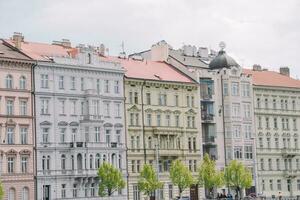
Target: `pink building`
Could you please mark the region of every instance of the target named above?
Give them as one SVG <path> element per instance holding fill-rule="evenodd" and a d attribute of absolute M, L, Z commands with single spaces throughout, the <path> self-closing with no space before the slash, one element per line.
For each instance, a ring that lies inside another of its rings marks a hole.
<path fill-rule="evenodd" d="M 34 199 L 35 194 L 34 177 L 35 169 L 34 160 L 34 143 L 35 145 L 33 122 L 34 122 L 32 94 L 32 69 L 33 63 L 29 58 L 18 52 L 17 48 L 5 45 L 3 41 L 0 40 L 0 179 L 3 184 L 5 193 L 4 200 L 29 200 Z"/>

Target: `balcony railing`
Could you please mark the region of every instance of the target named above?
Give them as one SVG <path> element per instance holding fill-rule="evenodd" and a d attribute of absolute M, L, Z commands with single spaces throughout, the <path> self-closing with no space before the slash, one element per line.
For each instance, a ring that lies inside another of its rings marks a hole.
<path fill-rule="evenodd" d="M 102 115 L 81 115 L 81 118 L 79 119 L 84 120 L 102 120 Z"/>
<path fill-rule="evenodd" d="M 281 151 L 283 157 L 292 157 L 296 156 L 297 152 L 298 152 L 297 149 L 287 148 L 283 148 Z"/>
<path fill-rule="evenodd" d="M 290 170 L 285 170 L 283 173 L 283 175 L 287 178 L 295 178 L 297 175 L 297 170 L 293 170 L 289 169 Z"/>
<path fill-rule="evenodd" d="M 202 111 L 201 116 L 202 120 L 207 121 L 212 121 L 214 119 L 214 115 L 209 113 L 203 113 Z"/>

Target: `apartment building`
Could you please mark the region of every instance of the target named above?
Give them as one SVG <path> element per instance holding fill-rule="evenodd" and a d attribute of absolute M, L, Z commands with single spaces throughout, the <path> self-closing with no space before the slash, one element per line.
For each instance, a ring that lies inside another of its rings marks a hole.
<path fill-rule="evenodd" d="M 6 44 L 3 40 L 0 40 L 0 178 L 3 184 L 5 193 L 4 200 L 13 200 L 17 199 L 28 200 L 35 198 L 35 186 L 34 182 L 35 168 L 35 154 L 34 150 L 35 138 L 33 122 L 34 116 L 33 109 L 32 86 L 32 74 L 33 62 L 29 58 L 18 51 L 18 49 L 11 45 Z"/>
<path fill-rule="evenodd" d="M 281 197 L 295 197 L 300 195 L 300 155 L 299 140 L 300 102 L 300 81 L 290 77 L 289 68 L 285 67 L 280 68 L 280 72 L 269 71 L 260 67 L 259 65 L 255 65 L 252 70 L 243 70 L 247 74 L 252 75 L 253 79 L 254 102 L 257 140 L 256 144 L 257 154 L 256 164 L 258 169 L 258 193 L 268 197 L 279 196 L 281 192 Z"/>
<path fill-rule="evenodd" d="M 138 183 L 139 173 L 145 163 L 151 164 L 159 173 L 159 180 L 163 182 L 163 187 L 159 192 L 160 199 L 174 199 L 178 194 L 178 188 L 172 184 L 169 175 L 170 165 L 173 160 L 180 159 L 189 169 L 196 178 L 198 168 L 202 155 L 201 149 L 202 149 L 200 132 L 201 128 L 199 108 L 199 93 L 198 84 L 193 80 L 166 63 L 129 59 L 118 59 L 126 70 L 125 79 L 125 96 L 126 98 L 125 105 L 128 158 L 128 183 L 129 199 L 136 200 L 140 200 L 144 198 L 143 193 L 139 191 L 137 183 Z M 189 196 L 189 189 L 183 193 Z"/>
<path fill-rule="evenodd" d="M 20 49 L 23 53 L 36 60 L 37 64 L 34 69 L 36 125 L 37 181 L 37 200 L 72 199 L 99 199 L 98 192 L 99 183 L 96 171 L 103 162 L 108 162 L 119 168 L 123 175 L 125 180 L 127 179 L 124 113 L 124 102 L 123 81 L 124 71 L 119 63 L 100 60 L 104 47 L 98 48 L 90 46 L 81 45 L 76 48 L 71 47 L 71 43 L 67 40 L 53 42 L 53 44 L 48 44 L 29 42 L 21 40 Z M 127 199 L 127 188 L 113 193 L 114 199 Z"/>

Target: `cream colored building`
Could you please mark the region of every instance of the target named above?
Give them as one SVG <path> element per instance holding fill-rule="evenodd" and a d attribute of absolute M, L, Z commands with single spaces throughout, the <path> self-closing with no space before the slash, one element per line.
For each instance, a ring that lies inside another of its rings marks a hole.
<path fill-rule="evenodd" d="M 289 68 L 280 68 L 280 73 L 271 71 L 263 70 L 260 66 L 256 65 L 252 70 L 244 70 L 247 74 L 251 74 L 253 78 L 254 92 L 256 126 L 257 142 L 257 158 L 256 163 L 258 170 L 258 193 L 268 197 L 273 196 L 278 197 L 280 192 L 283 197 L 295 197 L 300 194 L 300 150 L 299 146 L 300 126 L 300 81 L 290 77 Z"/>
<path fill-rule="evenodd" d="M 35 186 L 34 182 L 35 168 L 35 157 L 34 146 L 35 142 L 33 120 L 34 118 L 32 104 L 33 106 L 32 89 L 32 71 L 33 63 L 29 58 L 18 52 L 15 47 L 7 44 L 0 40 L 0 179 L 3 183 L 5 195 L 3 200 L 16 200 L 20 199 L 25 200 L 35 199 Z"/>
<path fill-rule="evenodd" d="M 136 200 L 143 199 L 143 194 L 139 192 L 137 186 L 139 173 L 145 163 L 151 163 L 156 169 L 156 146 L 158 150 L 159 170 L 159 180 L 164 183 L 163 189 L 159 192 L 160 200 L 175 198 L 178 194 L 178 189 L 171 182 L 169 175 L 169 171 L 171 163 L 174 159 L 179 159 L 186 164 L 195 177 L 201 158 L 201 154 L 202 145 L 200 132 L 201 128 L 199 109 L 199 100 L 198 85 L 193 80 L 176 70 L 171 66 L 162 62 L 156 62 L 128 59 L 130 60 L 120 60 L 126 71 L 125 80 L 125 95 L 126 99 L 125 104 L 127 139 L 128 157 L 128 181 L 129 199 Z M 189 188 L 184 193 L 184 195 L 189 195 Z"/>

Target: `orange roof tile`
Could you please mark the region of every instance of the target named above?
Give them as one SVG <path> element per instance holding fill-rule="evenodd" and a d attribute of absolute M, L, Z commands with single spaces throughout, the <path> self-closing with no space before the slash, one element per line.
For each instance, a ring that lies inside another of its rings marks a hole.
<path fill-rule="evenodd" d="M 48 44 L 45 43 L 29 42 L 26 41 L 21 43 L 21 48 L 20 50 L 25 54 L 31 58 L 35 60 L 44 61 L 48 61 L 50 60 L 49 57 L 58 56 L 69 56 L 69 55 L 73 56 L 74 52 L 74 48 L 66 48 L 62 46 L 58 45 Z M 12 40 L 4 40 L 9 44 L 14 46 L 14 44 Z"/>
<path fill-rule="evenodd" d="M 273 71 L 256 71 L 249 69 L 243 69 L 244 74 L 248 74 L 252 75 L 253 79 L 253 84 L 256 85 L 266 86 L 277 87 L 299 88 L 300 88 L 300 81 Z"/>
<path fill-rule="evenodd" d="M 129 78 L 145 79 L 150 80 L 170 81 L 174 82 L 195 83 L 192 79 L 177 70 L 168 64 L 164 62 L 150 61 L 142 61 L 130 59 L 122 59 L 114 57 L 105 57 L 104 60 L 115 61 L 119 62 L 125 69 L 125 76 Z"/>

